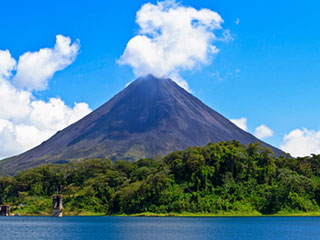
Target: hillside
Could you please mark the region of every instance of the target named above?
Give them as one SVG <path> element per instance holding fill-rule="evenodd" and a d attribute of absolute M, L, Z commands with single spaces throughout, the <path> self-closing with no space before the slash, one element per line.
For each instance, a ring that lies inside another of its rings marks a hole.
<path fill-rule="evenodd" d="M 58 132 L 52 137 L 38 146 L 22 154 L 0 162 L 0 173 L 5 174 L 14 174 L 19 171 L 48 163 L 64 163 L 77 160 L 93 158 L 107 158 L 115 161 L 119 159 L 133 161 L 143 158 L 159 155 L 163 156 L 171 152 L 184 149 L 190 146 L 203 146 L 211 142 L 235 140 L 245 144 L 260 142 L 263 146 L 271 148 L 276 155 L 281 155 L 280 150 L 265 143 L 239 128 L 227 119 L 203 103 L 198 99 L 180 87 L 173 81 L 169 79 L 159 79 L 150 75 L 143 78 L 139 78 L 96 110 L 77 122 Z"/>

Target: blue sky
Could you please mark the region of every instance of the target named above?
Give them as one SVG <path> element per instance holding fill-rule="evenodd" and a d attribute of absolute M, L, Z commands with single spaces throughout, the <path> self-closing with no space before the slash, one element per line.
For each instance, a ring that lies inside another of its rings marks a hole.
<path fill-rule="evenodd" d="M 320 101 L 320 60 L 319 1 L 252 1 L 243 1 L 225 0 L 221 1 L 203 0 L 184 0 L 180 4 L 198 9 L 207 8 L 218 13 L 224 20 L 223 29 L 229 29 L 233 40 L 215 43 L 220 52 L 214 56 L 211 62 L 191 70 L 180 72 L 181 77 L 187 81 L 193 94 L 214 109 L 230 119 L 246 118 L 248 131 L 254 133 L 255 128 L 263 124 L 273 130 L 273 136 L 263 139 L 267 142 L 279 147 L 283 141 L 285 134 L 293 133 L 291 144 L 315 145 L 308 151 L 320 153 L 320 109 L 318 105 Z M 49 81 L 46 89 L 32 92 L 34 98 L 47 102 L 51 98 L 60 98 L 71 109 L 77 101 L 87 103 L 91 109 L 95 109 L 121 90 L 130 81 L 136 77 L 129 66 L 120 66 L 117 61 L 123 53 L 129 40 L 136 35 L 139 29 L 135 21 L 137 11 L 147 2 L 156 4 L 156 1 L 59 1 L 13 1 L 1 2 L 0 27 L 1 27 L 0 50 L 9 50 L 16 62 L 23 53 L 38 51 L 42 48 L 54 46 L 58 34 L 70 37 L 72 42 L 79 38 L 81 47 L 74 62 L 61 71 L 57 71 Z M 291 132 L 297 129 L 301 132 Z"/>

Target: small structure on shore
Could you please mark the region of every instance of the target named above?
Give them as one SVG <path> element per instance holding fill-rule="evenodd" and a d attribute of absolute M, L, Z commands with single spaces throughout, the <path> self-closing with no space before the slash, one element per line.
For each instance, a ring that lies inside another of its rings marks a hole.
<path fill-rule="evenodd" d="M 1 205 L 0 208 L 0 216 L 10 216 L 10 206 L 8 205 Z"/>
<path fill-rule="evenodd" d="M 63 196 L 60 194 L 54 194 L 53 197 L 53 201 L 52 216 L 55 217 L 62 217 L 63 215 L 62 210 L 63 212 Z"/>
<path fill-rule="evenodd" d="M 56 194 L 53 194 L 53 199 L 52 204 L 53 202 L 52 212 L 52 216 L 55 217 L 62 217 L 63 215 L 63 195 L 58 193 L 62 191 L 62 186 L 56 186 L 58 187 L 54 187 L 54 191 L 56 191 Z"/>

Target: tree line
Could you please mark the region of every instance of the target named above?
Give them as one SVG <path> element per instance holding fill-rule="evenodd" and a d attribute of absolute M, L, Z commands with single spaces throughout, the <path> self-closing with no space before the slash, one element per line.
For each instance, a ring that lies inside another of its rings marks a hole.
<path fill-rule="evenodd" d="M 121 160 L 114 163 L 107 159 L 91 159 L 57 165 L 50 164 L 23 171 L 15 176 L 8 176 L 0 178 L 0 203 L 9 204 L 16 210 L 22 213 L 36 214 L 45 212 L 50 213 L 51 207 L 51 197 L 56 186 L 62 186 L 62 193 L 64 197 L 64 210 L 71 213 L 82 212 L 106 214 L 130 214 L 147 212 L 160 213 L 216 213 L 235 212 L 245 213 L 256 212 L 264 214 L 299 212 L 312 212 L 319 211 L 320 201 L 320 155 L 295 158 L 285 154 L 279 157 L 275 156 L 269 148 L 262 147 L 258 144 L 250 144 L 246 146 L 237 141 L 229 141 L 217 143 L 211 143 L 203 147 L 190 147 L 183 151 L 174 152 L 162 158 L 144 159 L 134 162 L 130 162 Z"/>

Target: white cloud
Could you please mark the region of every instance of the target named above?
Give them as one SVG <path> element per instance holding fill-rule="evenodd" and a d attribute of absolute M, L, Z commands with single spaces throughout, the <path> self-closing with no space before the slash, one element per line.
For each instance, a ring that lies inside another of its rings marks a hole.
<path fill-rule="evenodd" d="M 0 147 L 1 145 L 0 152 L 0 159 L 4 158 L 5 157 L 11 156 L 19 152 L 23 151 L 23 149 L 19 143 L 17 141 L 17 137 L 15 129 L 13 124 L 9 121 L 4 119 L 0 119 Z"/>
<path fill-rule="evenodd" d="M 228 30 L 223 31 L 221 27 L 223 20 L 218 13 L 207 9 L 197 10 L 191 7 L 185 7 L 173 0 L 169 0 L 159 2 L 155 5 L 150 3 L 144 4 L 137 13 L 136 21 L 139 26 L 139 34 L 131 39 L 128 43 L 125 50 L 118 63 L 130 65 L 133 69 L 136 76 L 142 76 L 152 74 L 157 77 L 170 77 L 183 87 L 188 89 L 188 85 L 179 75 L 180 70 L 190 70 L 201 64 L 206 64 L 210 62 L 210 57 L 220 51 L 213 45 L 213 41 L 230 40 L 231 36 Z M 214 33 L 215 30 L 220 30 L 223 37 L 217 37 Z"/>
<path fill-rule="evenodd" d="M 174 71 L 176 72 L 171 72 L 168 76 L 168 77 L 176 82 L 179 86 L 183 88 L 187 91 L 191 93 L 192 92 L 187 82 L 180 76 L 178 72 Z"/>
<path fill-rule="evenodd" d="M 218 40 L 227 42 L 228 41 L 233 41 L 234 39 L 231 34 L 229 29 L 227 29 L 222 32 L 222 37 L 216 39 L 218 39 Z"/>
<path fill-rule="evenodd" d="M 0 50 L 0 81 L 2 77 L 3 78 L 9 78 L 11 75 L 13 70 L 15 69 L 16 65 L 16 60 L 12 58 L 10 53 L 9 50 Z"/>
<path fill-rule="evenodd" d="M 23 124 L 19 124 L 19 125 L 14 126 L 14 130 L 16 138 L 14 140 L 16 145 L 20 147 L 22 153 L 25 149 L 30 149 L 38 145 L 45 140 L 46 140 L 55 134 L 56 130 L 50 129 L 45 129 L 39 130 L 38 126 L 30 124 L 30 125 Z M 13 152 L 14 155 L 17 152 Z"/>
<path fill-rule="evenodd" d="M 88 105 L 85 103 L 75 103 L 74 108 L 69 108 L 61 99 L 57 98 L 51 98 L 48 102 L 40 101 L 35 101 L 31 102 L 32 110 L 29 115 L 29 120 L 41 130 L 49 129 L 56 130 L 61 129 L 68 125 L 75 122 L 86 114 L 90 112 Z"/>
<path fill-rule="evenodd" d="M 71 64 L 75 59 L 78 53 L 80 46 L 78 40 L 71 44 L 71 40 L 69 37 L 65 37 L 61 35 L 56 35 L 56 43 L 54 48 L 43 48 L 36 52 L 27 52 L 20 56 L 17 67 L 17 73 L 14 78 L 13 81 L 16 86 L 20 88 L 25 88 L 29 90 L 42 90 L 46 89 L 49 80 L 53 77 L 54 73 L 65 68 Z"/>
<path fill-rule="evenodd" d="M 263 124 L 262 124 L 255 129 L 254 134 L 256 137 L 261 139 L 273 136 L 273 132 L 270 128 Z M 243 118 L 245 117 L 238 119 L 231 119 L 229 120 L 240 128 L 245 131 L 248 131 L 247 122 L 247 118 Z"/>
<path fill-rule="evenodd" d="M 30 92 L 16 89 L 10 82 L 0 78 L 0 118 L 5 119 L 10 119 L 16 121 L 14 122 L 21 121 L 25 118 L 25 116 L 31 111 L 30 104 L 32 94 Z"/>
<path fill-rule="evenodd" d="M 259 126 L 255 129 L 254 135 L 256 136 L 256 137 L 261 139 L 271 137 L 273 136 L 273 130 L 271 129 L 267 126 L 263 124 Z"/>
<path fill-rule="evenodd" d="M 235 25 L 239 25 L 240 23 L 240 19 L 238 18 L 236 18 L 235 23 Z"/>
<path fill-rule="evenodd" d="M 0 147 L 0 159 L 20 153 L 34 147 L 50 137 L 58 131 L 73 123 L 92 111 L 86 103 L 75 103 L 72 108 L 68 106 L 59 98 L 52 98 L 48 101 L 36 100 L 30 90 L 17 89 L 12 83 L 12 72 L 15 68 L 16 62 L 11 56 L 9 50 L 3 51 L 0 50 Z M 65 56 L 69 56 L 73 55 L 74 50 L 70 49 L 70 39 L 62 36 L 58 34 L 56 46 L 53 51 L 59 52 Z M 28 58 L 24 58 L 24 66 L 31 66 L 31 70 L 37 72 L 38 67 L 40 72 L 42 67 L 49 69 L 57 69 L 57 65 L 62 66 L 62 62 L 67 63 L 66 59 L 59 64 L 55 61 L 47 61 L 45 65 L 33 65 L 29 62 L 25 62 Z M 21 75 L 19 79 L 24 79 L 26 85 L 30 89 L 34 83 L 32 79 L 28 83 L 28 78 Z M 38 82 L 39 86 L 48 80 L 46 77 L 46 80 Z M 55 71 L 53 71 L 50 76 L 52 77 Z M 30 62 L 35 59 L 29 58 Z"/>
<path fill-rule="evenodd" d="M 297 129 L 293 130 L 288 134 L 286 134 L 283 138 L 282 145 L 281 143 L 280 148 L 284 151 L 289 153 L 293 156 L 295 157 L 302 156 L 306 156 L 312 154 L 320 154 L 320 131 L 309 130 L 304 128 L 302 129 Z"/>
<path fill-rule="evenodd" d="M 7 119 L 0 119 L 0 159 L 6 157 L 17 154 L 36 146 L 53 135 L 58 131 L 75 122 L 91 112 L 91 110 L 86 103 L 75 103 L 73 108 L 68 107 L 61 99 L 51 98 L 49 102 L 39 101 L 31 101 L 29 107 L 31 111 L 18 121 L 14 118 L 7 117 Z"/>
<path fill-rule="evenodd" d="M 247 131 L 247 119 L 245 118 L 242 118 L 238 119 L 230 119 L 230 121 L 240 128 L 245 131 Z"/>

